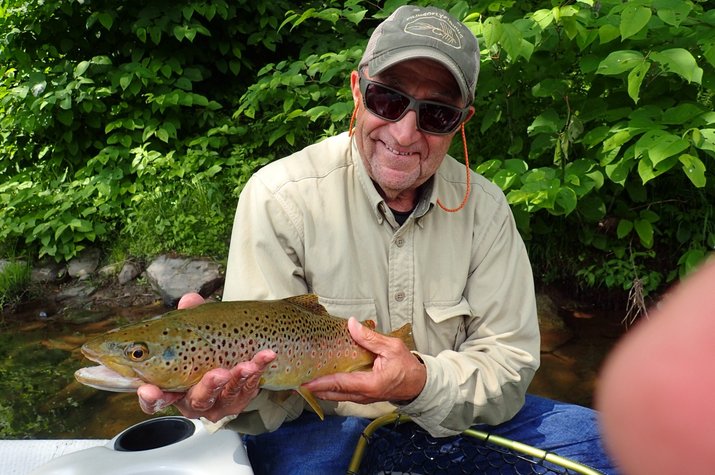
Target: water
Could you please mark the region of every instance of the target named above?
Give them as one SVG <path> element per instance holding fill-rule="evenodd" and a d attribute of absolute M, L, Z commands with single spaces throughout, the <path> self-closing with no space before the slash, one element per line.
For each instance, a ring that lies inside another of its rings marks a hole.
<path fill-rule="evenodd" d="M 150 417 L 140 410 L 134 393 L 113 393 L 92 389 L 76 382 L 73 376 L 75 369 L 92 364 L 80 353 L 80 347 L 89 337 L 126 323 L 165 312 L 165 308 L 155 305 L 128 309 L 124 308 L 108 310 L 68 310 L 57 316 L 53 307 L 34 302 L 10 315 L 4 314 L 0 317 L 0 433 L 0 439 L 83 438 L 111 438 L 125 428 Z"/>
<path fill-rule="evenodd" d="M 80 354 L 80 347 L 90 337 L 123 324 L 166 312 L 166 308 L 158 304 L 124 308 L 109 308 L 97 310 L 58 310 L 45 303 L 33 302 L 13 314 L 0 317 L 0 439 L 85 438 L 110 438 L 131 425 L 150 418 L 140 410 L 134 393 L 114 393 L 93 389 L 77 383 L 73 376 L 75 369 L 92 364 Z M 587 406 L 591 405 L 598 372 L 607 354 L 623 333 L 620 317 L 604 312 L 587 313 L 572 311 L 565 314 L 566 328 L 554 331 L 542 331 L 542 366 L 530 388 L 531 393 Z M 159 415 L 177 414 L 170 410 Z"/>

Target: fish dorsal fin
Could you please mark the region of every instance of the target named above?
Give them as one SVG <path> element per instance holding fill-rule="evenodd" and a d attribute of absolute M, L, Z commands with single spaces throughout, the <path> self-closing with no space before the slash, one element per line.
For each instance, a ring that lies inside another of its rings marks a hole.
<path fill-rule="evenodd" d="M 388 336 L 398 338 L 405 344 L 410 351 L 416 351 L 415 343 L 413 338 L 412 329 L 412 324 L 408 323 L 388 334 Z"/>
<path fill-rule="evenodd" d="M 319 303 L 318 296 L 314 294 L 307 294 L 286 298 L 284 301 L 319 315 L 329 315 L 326 309 Z"/>

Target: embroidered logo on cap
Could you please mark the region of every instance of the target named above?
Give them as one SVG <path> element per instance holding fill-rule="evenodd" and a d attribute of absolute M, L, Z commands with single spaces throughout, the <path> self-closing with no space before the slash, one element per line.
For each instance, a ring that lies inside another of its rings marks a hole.
<path fill-rule="evenodd" d="M 438 16 L 431 14 L 419 15 L 415 18 L 407 21 L 404 32 L 412 35 L 430 38 L 438 41 L 456 49 L 460 49 L 462 45 L 460 32 L 448 17 L 442 15 Z"/>

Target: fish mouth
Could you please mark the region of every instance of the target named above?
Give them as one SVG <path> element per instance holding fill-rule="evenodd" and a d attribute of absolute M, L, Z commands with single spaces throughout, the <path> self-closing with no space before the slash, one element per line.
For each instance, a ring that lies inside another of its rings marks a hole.
<path fill-rule="evenodd" d="M 139 386 L 145 383 L 132 368 L 120 363 L 114 362 L 112 357 L 108 356 L 100 350 L 95 349 L 89 344 L 84 344 L 81 349 L 82 354 L 88 359 L 100 365 L 96 366 L 81 368 L 75 372 L 75 379 L 82 384 L 98 389 L 115 392 L 135 392 Z"/>
<path fill-rule="evenodd" d="M 136 372 L 130 367 L 114 360 L 116 359 L 107 355 L 101 351 L 93 349 L 90 345 L 85 344 L 81 348 L 82 354 L 88 359 L 105 367 L 108 377 L 110 372 L 114 373 L 117 376 L 124 378 L 137 378 L 138 376 Z"/>
<path fill-rule="evenodd" d="M 81 368 L 74 373 L 75 377 L 77 381 L 83 384 L 97 389 L 115 392 L 135 392 L 139 386 L 146 383 L 138 377 L 127 377 L 103 365 L 89 367 Z"/>

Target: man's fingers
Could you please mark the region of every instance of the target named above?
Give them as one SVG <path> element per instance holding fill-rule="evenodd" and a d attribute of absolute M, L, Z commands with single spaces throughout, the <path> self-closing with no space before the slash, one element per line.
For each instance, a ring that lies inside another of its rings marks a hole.
<path fill-rule="evenodd" d="M 161 391 L 157 386 L 147 384 L 139 387 L 137 393 L 139 400 L 139 404 L 142 411 L 148 414 L 154 414 L 177 402 L 184 397 L 184 393 L 169 393 Z"/>
<path fill-rule="evenodd" d="M 226 385 L 230 381 L 231 375 L 229 371 L 221 368 L 208 371 L 196 385 L 189 389 L 186 399 L 191 409 L 197 411 L 204 411 L 210 409 L 215 403 Z"/>
<path fill-rule="evenodd" d="M 197 293 L 187 293 L 182 296 L 179 301 L 177 307 L 179 309 L 185 309 L 194 307 L 204 303 L 205 299 L 201 295 Z"/>
<path fill-rule="evenodd" d="M 258 388 L 262 374 L 265 369 L 277 356 L 272 350 L 262 350 L 254 356 L 252 360 L 234 367 L 231 371 L 232 376 L 229 382 L 225 386 L 223 394 L 223 398 L 236 398 L 243 390 L 252 391 Z"/>
<path fill-rule="evenodd" d="M 277 356 L 272 350 L 262 350 L 254 356 L 252 360 L 238 364 L 232 369 L 217 368 L 209 371 L 192 387 L 185 393 L 168 393 L 153 385 L 143 385 L 137 390 L 140 406 L 145 413 L 152 414 L 170 405 L 174 404 L 184 416 L 194 418 L 202 416 L 214 421 L 229 414 L 236 414 L 242 411 L 258 392 L 262 374 L 265 369 Z"/>

